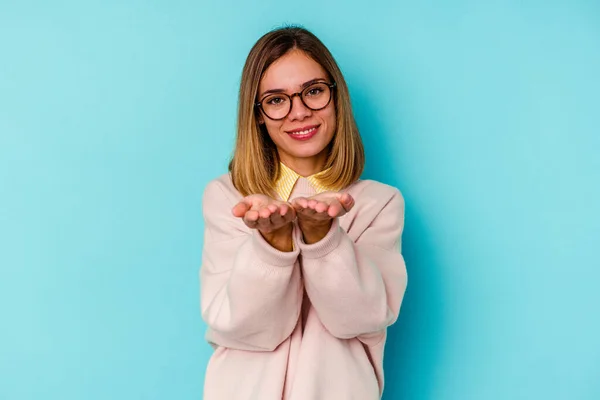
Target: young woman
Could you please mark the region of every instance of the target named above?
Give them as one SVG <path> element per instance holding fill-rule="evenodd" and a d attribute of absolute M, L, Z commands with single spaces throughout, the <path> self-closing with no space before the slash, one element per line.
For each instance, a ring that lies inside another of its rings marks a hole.
<path fill-rule="evenodd" d="M 338 66 L 329 51 L 313 34 L 302 28 L 293 27 L 274 30 L 261 37 L 250 52 L 243 69 L 239 98 L 237 142 L 228 173 L 209 183 L 202 198 L 206 231 L 200 279 L 202 316 L 208 326 L 207 339 L 215 349 L 206 371 L 204 400 L 254 399 L 259 400 L 361 400 L 380 399 L 383 389 L 383 355 L 387 327 L 396 321 L 407 282 L 406 267 L 400 250 L 404 218 L 404 200 L 397 189 L 375 181 L 359 179 L 364 165 L 363 145 L 353 116 L 347 85 Z"/>

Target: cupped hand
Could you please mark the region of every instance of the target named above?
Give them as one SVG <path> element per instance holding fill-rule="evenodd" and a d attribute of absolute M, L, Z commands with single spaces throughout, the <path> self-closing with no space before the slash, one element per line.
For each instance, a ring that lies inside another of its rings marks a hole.
<path fill-rule="evenodd" d="M 246 225 L 252 229 L 257 229 L 262 233 L 267 234 L 275 232 L 287 226 L 295 219 L 296 215 L 294 208 L 288 203 L 282 202 L 265 195 L 259 194 L 254 194 L 246 197 L 233 207 L 232 212 L 234 216 L 241 218 Z"/>
<path fill-rule="evenodd" d="M 300 197 L 293 200 L 292 205 L 296 212 L 299 222 L 315 223 L 316 224 L 327 222 L 337 217 L 341 217 L 353 208 L 355 203 L 353 198 L 349 193 L 328 192 L 324 192 L 309 198 Z"/>

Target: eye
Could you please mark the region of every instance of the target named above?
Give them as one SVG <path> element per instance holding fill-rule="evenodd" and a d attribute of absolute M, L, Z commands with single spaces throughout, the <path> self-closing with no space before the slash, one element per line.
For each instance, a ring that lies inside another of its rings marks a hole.
<path fill-rule="evenodd" d="M 326 84 L 322 83 L 317 83 L 312 85 L 305 89 L 303 96 L 308 97 L 319 97 L 328 92 L 329 88 Z"/>
<path fill-rule="evenodd" d="M 268 105 L 274 106 L 278 106 L 284 104 L 287 100 L 285 97 L 281 96 L 274 96 L 266 99 L 265 103 Z"/>

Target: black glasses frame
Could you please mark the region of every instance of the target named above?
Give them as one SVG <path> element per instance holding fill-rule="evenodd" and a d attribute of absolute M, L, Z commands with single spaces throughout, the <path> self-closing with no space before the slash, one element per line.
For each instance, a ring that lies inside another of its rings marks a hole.
<path fill-rule="evenodd" d="M 262 100 L 254 104 L 255 107 L 260 109 L 261 112 L 268 118 L 272 120 L 277 121 L 285 119 L 289 114 L 292 110 L 293 106 L 293 97 L 298 96 L 304 106 L 313 111 L 318 111 L 323 109 L 327 107 L 330 103 L 333 96 L 334 89 L 336 88 L 336 82 L 329 84 L 325 82 L 316 82 L 309 86 L 300 92 L 298 92 L 288 95 L 285 93 L 281 93 L 281 95 L 288 97 L 290 101 L 290 106 L 288 111 L 284 117 L 280 118 L 273 118 L 268 115 L 265 111 L 262 105 Z M 323 83 L 327 85 L 330 89 L 330 95 L 329 99 L 326 104 L 322 107 L 316 109 L 311 107 L 306 104 L 302 95 L 306 91 L 312 88 L 313 85 L 319 83 Z"/>

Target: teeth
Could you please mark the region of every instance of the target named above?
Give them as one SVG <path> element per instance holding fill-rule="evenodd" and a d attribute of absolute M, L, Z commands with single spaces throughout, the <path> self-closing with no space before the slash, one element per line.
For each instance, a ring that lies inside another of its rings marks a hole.
<path fill-rule="evenodd" d="M 290 133 L 293 135 L 305 135 L 314 131 L 317 128 L 312 128 L 310 129 L 296 132 Z"/>

